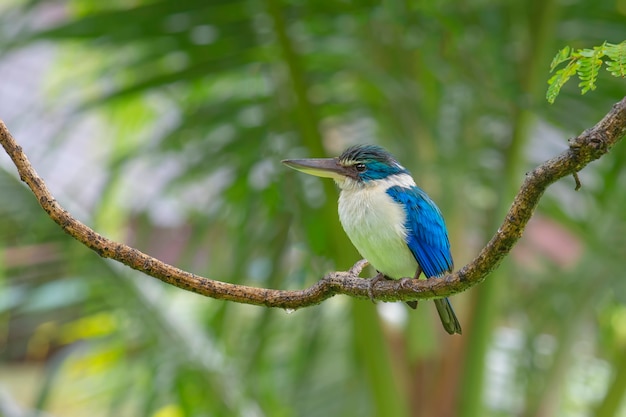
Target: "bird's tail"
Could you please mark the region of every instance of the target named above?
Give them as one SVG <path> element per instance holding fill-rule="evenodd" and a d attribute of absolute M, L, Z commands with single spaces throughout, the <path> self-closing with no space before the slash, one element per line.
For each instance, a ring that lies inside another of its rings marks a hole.
<path fill-rule="evenodd" d="M 456 333 L 461 334 L 462 330 L 459 322 L 456 316 L 448 298 L 444 298 L 442 299 L 435 299 L 434 301 L 443 326 L 446 331 L 450 334 L 454 334 Z"/>

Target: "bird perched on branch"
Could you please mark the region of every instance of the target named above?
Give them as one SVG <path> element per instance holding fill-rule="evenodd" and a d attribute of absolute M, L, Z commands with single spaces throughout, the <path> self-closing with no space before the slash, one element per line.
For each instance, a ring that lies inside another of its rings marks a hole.
<path fill-rule="evenodd" d="M 370 297 L 374 297 L 372 290 L 379 280 L 387 278 L 393 279 L 418 278 L 422 272 L 428 278 L 441 276 L 451 271 L 453 266 L 446 226 L 440 210 L 424 191 L 417 187 L 409 172 L 389 153 L 379 146 L 371 145 L 357 145 L 349 148 L 340 156 L 335 158 L 295 159 L 281 161 L 287 166 L 308 174 L 334 179 L 341 190 L 338 210 L 341 223 L 350 240 L 360 253 L 379 273 L 370 281 Z M 448 299 L 434 299 L 436 307 L 444 328 L 450 334 L 461 333 L 461 327 Z M 417 301 L 408 301 L 411 307 L 416 309 Z"/>

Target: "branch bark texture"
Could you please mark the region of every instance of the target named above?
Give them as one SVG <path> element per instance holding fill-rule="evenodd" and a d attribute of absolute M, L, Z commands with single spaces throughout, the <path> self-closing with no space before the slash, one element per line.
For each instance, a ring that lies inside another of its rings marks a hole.
<path fill-rule="evenodd" d="M 164 263 L 136 249 L 104 237 L 76 219 L 58 203 L 34 169 L 22 149 L 16 142 L 4 123 L 0 120 L 0 142 L 14 163 L 21 178 L 33 192 L 42 208 L 64 231 L 103 257 L 110 258 L 174 286 L 213 298 L 262 306 L 295 309 L 317 304 L 337 294 L 343 294 L 360 298 L 368 298 L 369 281 L 358 276 L 367 263 L 363 260 L 356 263 L 350 271 L 329 273 L 311 287 L 301 290 L 285 290 L 269 289 L 233 284 L 205 278 Z M 549 185 L 566 176 L 574 175 L 592 161 L 604 156 L 626 133 L 626 97 L 620 101 L 594 126 L 569 141 L 569 148 L 528 173 L 502 224 L 495 234 L 474 260 L 457 271 L 442 277 L 425 280 L 379 281 L 374 290 L 375 299 L 383 301 L 404 301 L 416 299 L 438 298 L 459 293 L 481 282 L 501 262 L 521 236 L 541 197 Z"/>

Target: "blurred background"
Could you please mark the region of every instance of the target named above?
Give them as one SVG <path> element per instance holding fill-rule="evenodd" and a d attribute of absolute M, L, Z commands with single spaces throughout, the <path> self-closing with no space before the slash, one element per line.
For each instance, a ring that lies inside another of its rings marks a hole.
<path fill-rule="evenodd" d="M 93 229 L 186 270 L 218 280 L 270 288 L 297 289 L 307 287 L 331 270 L 345 270 L 359 259 L 337 221 L 335 184 L 289 170 L 279 163 L 284 158 L 335 156 L 354 143 L 379 143 L 392 152 L 439 205 L 446 219 L 457 269 L 471 260 L 497 229 L 526 171 L 566 148 L 568 139 L 596 123 L 626 92 L 626 84 L 602 70 L 598 89 L 581 96 L 573 80 L 551 106 L 544 99 L 550 59 L 565 44 L 579 49 L 626 39 L 626 0 L 437 1 L 255 0 L 44 0 L 3 0 L 0 9 L 0 114 L 60 203 Z M 338 296 L 314 307 L 291 312 L 213 300 L 174 288 L 95 254 L 68 237 L 41 210 L 4 153 L 0 153 L 0 416 L 302 416 L 626 416 L 626 209 L 626 146 L 621 142 L 610 154 L 581 171 L 582 190 L 575 192 L 572 177 L 550 187 L 515 251 L 482 284 L 452 298 L 464 335 L 451 337 L 442 330 L 431 301 L 410 312 L 402 303 L 374 303 Z"/>

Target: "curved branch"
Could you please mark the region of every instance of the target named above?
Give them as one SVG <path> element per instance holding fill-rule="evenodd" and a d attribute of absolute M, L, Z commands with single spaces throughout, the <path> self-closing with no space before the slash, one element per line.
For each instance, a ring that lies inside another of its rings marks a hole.
<path fill-rule="evenodd" d="M 0 121 L 0 142 L 16 166 L 21 178 L 34 193 L 43 209 L 67 233 L 103 257 L 110 258 L 174 286 L 213 298 L 263 306 L 294 309 L 317 304 L 339 293 L 360 298 L 368 298 L 369 281 L 358 277 L 367 262 L 361 260 L 348 272 L 331 272 L 309 288 L 294 291 L 259 288 L 222 282 L 202 277 L 176 268 L 124 244 L 113 241 L 99 234 L 70 215 L 54 198 L 2 121 Z M 524 229 L 545 190 L 549 185 L 566 176 L 575 174 L 591 162 L 606 154 L 626 133 L 626 96 L 597 124 L 569 141 L 569 149 L 529 172 L 500 228 L 474 260 L 459 270 L 442 277 L 425 280 L 379 281 L 374 292 L 375 298 L 384 301 L 401 301 L 449 296 L 463 291 L 481 282 L 501 262 L 521 236 Z"/>

